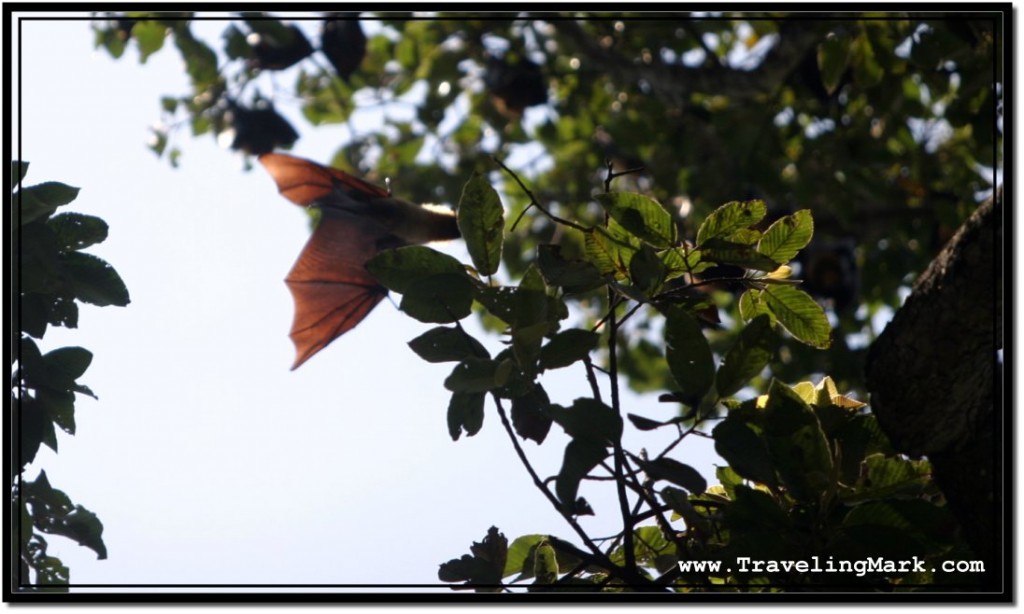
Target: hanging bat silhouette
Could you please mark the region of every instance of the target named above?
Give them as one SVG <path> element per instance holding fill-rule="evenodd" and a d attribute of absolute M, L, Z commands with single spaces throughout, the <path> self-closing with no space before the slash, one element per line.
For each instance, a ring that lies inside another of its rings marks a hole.
<path fill-rule="evenodd" d="M 297 349 L 292 371 L 338 337 L 355 327 L 387 295 L 387 290 L 365 268 L 365 263 L 383 250 L 460 237 L 455 216 L 433 210 L 391 196 L 387 190 L 341 171 L 290 155 L 269 153 L 258 158 L 277 184 L 280 193 L 294 204 L 319 207 L 322 213 L 320 221 L 285 280 L 294 300 L 295 312 L 290 336 Z"/>

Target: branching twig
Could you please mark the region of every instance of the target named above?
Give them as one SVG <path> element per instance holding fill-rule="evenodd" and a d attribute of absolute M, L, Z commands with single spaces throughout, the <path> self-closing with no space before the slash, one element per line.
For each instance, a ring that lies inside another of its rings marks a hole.
<path fill-rule="evenodd" d="M 573 517 L 571 513 L 566 511 L 557 499 L 544 484 L 526 456 L 516 436 L 500 398 L 495 393 L 493 396 L 501 422 L 512 443 L 517 455 L 538 488 L 572 528 L 591 552 L 588 556 L 592 562 L 608 570 L 609 574 L 617 577 L 627 584 L 636 585 L 649 585 L 651 583 L 635 572 L 635 567 L 621 568 L 608 559 L 590 538 Z"/>
<path fill-rule="evenodd" d="M 511 229 L 513 230 L 526 212 L 531 207 L 535 207 L 550 219 L 556 222 L 584 232 L 589 232 L 591 229 L 566 219 L 556 216 L 541 206 L 531 191 L 526 186 L 516 173 L 508 167 L 496 156 L 491 157 L 501 168 L 511 176 L 530 199 L 530 203 L 513 223 Z"/>
<path fill-rule="evenodd" d="M 604 183 L 605 193 L 610 192 L 611 183 L 614 179 L 626 175 L 642 172 L 646 169 L 643 167 L 636 167 L 617 172 L 613 171 L 614 166 L 612 160 L 606 160 L 606 164 L 607 174 Z"/>

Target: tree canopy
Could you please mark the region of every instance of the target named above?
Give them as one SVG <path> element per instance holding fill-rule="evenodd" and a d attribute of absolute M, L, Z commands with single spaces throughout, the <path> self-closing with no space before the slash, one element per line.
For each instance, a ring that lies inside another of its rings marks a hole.
<path fill-rule="evenodd" d="M 444 386 L 453 393 L 446 418 L 453 440 L 481 429 L 487 395 L 536 485 L 573 528 L 583 545 L 540 534 L 508 540 L 495 528 L 466 555 L 442 564 L 439 579 L 487 591 L 515 582 L 593 589 L 709 590 L 730 584 L 780 586 L 829 582 L 789 570 L 716 574 L 682 568 L 684 561 L 749 556 L 763 559 L 968 558 L 972 545 L 947 528 L 952 521 L 927 460 L 908 457 L 865 408 L 867 351 L 924 270 L 996 186 L 1002 166 L 1002 23 L 997 15 L 724 13 L 416 15 L 385 12 L 361 15 L 332 13 L 304 19 L 243 12 L 215 39 L 201 39 L 192 14 L 124 13 L 95 21 L 96 44 L 117 58 L 134 46 L 141 61 L 172 43 L 183 59 L 193 90 L 162 98 L 152 149 L 175 165 L 188 153 L 183 137 L 209 135 L 248 155 L 300 146 L 302 130 L 336 130 L 341 138 L 332 165 L 381 182 L 386 178 L 411 200 L 455 204 L 472 261 L 468 267 L 422 246 L 386 252 L 367 265 L 382 284 L 403 295 L 402 311 L 438 326 L 410 343 L 424 360 L 456 363 Z M 594 512 L 576 490 L 603 469 L 616 485 L 624 527 L 609 543 L 595 544 L 573 519 Z M 516 437 L 542 441 L 553 423 L 570 437 L 562 466 L 548 485 L 527 462 Z M 698 435 L 711 436 L 725 461 L 715 486 L 670 455 L 673 445 Z M 588 369 L 587 391 L 568 408 L 549 402 L 539 381 L 544 371 L 580 362 Z M 659 391 L 679 412 L 668 422 L 626 413 L 617 398 L 618 377 L 637 391 Z M 656 456 L 622 449 L 622 428 L 678 428 L 677 442 Z M 973 582 L 962 577 L 885 569 L 854 581 L 861 587 Z M 457 325 L 474 308 L 509 349 L 493 357 Z M 610 374 L 604 398 L 597 374 Z"/>

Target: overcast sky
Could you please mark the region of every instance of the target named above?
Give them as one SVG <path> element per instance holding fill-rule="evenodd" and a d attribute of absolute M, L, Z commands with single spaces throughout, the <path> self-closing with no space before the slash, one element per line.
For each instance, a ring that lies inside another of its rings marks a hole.
<path fill-rule="evenodd" d="M 31 163 L 25 185 L 55 180 L 82 188 L 78 199 L 63 209 L 102 217 L 111 227 L 108 240 L 87 250 L 115 266 L 133 299 L 128 308 L 83 306 L 78 330 L 50 329 L 39 345 L 44 352 L 65 345 L 82 345 L 95 355 L 82 380 L 100 398 L 77 397 L 77 436 L 59 436 L 59 455 L 43 448 L 28 475 L 45 468 L 52 484 L 101 517 L 109 559 L 97 562 L 94 552 L 53 536 L 50 551 L 69 565 L 73 584 L 292 583 L 313 584 L 436 583 L 438 564 L 463 554 L 495 524 L 510 540 L 522 534 L 549 533 L 574 541 L 575 535 L 533 485 L 516 456 L 490 404 L 481 434 L 452 443 L 445 422 L 448 394 L 441 385 L 452 366 L 424 363 L 405 344 L 431 326 L 411 320 L 385 300 L 361 325 L 292 373 L 291 299 L 282 281 L 309 234 L 305 215 L 281 197 L 260 166 L 244 173 L 240 156 L 219 148 L 209 135 L 192 141 L 187 126 L 176 134 L 184 153 L 177 171 L 147 150 L 148 127 L 159 119 L 159 97 L 189 92 L 178 52 L 170 45 L 140 66 L 133 46 L 119 62 L 94 47 L 88 21 L 22 22 L 20 90 L 16 89 L 15 155 Z M 347 134 L 342 127 L 311 128 L 289 105 L 281 107 L 302 135 L 293 154 L 328 161 Z M 609 489 L 585 484 L 581 492 L 599 513 L 580 522 L 595 535 L 615 534 L 618 514 Z M 583 370 L 573 367 L 545 375 L 544 383 L 554 402 L 566 404 L 588 392 Z M 556 426 L 545 445 L 523 444 L 542 476 L 557 473 L 566 439 Z M 676 458 L 700 469 L 713 484 L 714 456 L 710 441 L 696 438 L 677 449 Z M 627 411 L 661 419 L 671 418 L 676 406 L 626 394 Z M 639 437 L 627 422 L 626 446 L 660 451 L 658 434 Z M 196 29 L 215 45 L 225 23 L 207 22 Z M 441 248 L 468 262 L 459 242 Z M 278 75 L 279 83 L 289 88 L 293 77 Z M 473 316 L 465 324 L 477 331 Z"/>

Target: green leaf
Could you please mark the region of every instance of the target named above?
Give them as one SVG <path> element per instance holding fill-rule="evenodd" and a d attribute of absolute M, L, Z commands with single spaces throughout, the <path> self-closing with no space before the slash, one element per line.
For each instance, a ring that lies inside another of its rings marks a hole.
<path fill-rule="evenodd" d="M 715 474 L 729 498 L 734 498 L 735 487 L 743 483 L 744 478 L 729 466 L 716 467 Z"/>
<path fill-rule="evenodd" d="M 37 390 L 36 397 L 36 407 L 41 408 L 50 420 L 68 434 L 74 435 L 75 431 L 74 408 L 74 394 L 69 390 L 59 390 L 47 388 Z"/>
<path fill-rule="evenodd" d="M 566 293 L 576 293 L 585 292 L 603 286 L 605 282 L 599 271 L 592 263 L 583 260 L 563 258 L 561 251 L 562 246 L 545 244 L 539 246 L 537 264 L 545 280 L 549 286 L 562 288 Z"/>
<path fill-rule="evenodd" d="M 637 528 L 634 532 L 634 552 L 637 562 L 645 566 L 652 566 L 660 573 L 664 573 L 670 569 L 675 568 L 678 560 L 675 544 L 666 538 L 660 527 L 656 526 L 644 526 Z"/>
<path fill-rule="evenodd" d="M 406 288 L 400 303 L 400 309 L 417 320 L 428 323 L 447 323 L 460 320 L 471 314 L 475 288 L 473 283 L 465 273 L 461 271 L 457 273 L 443 273 L 426 276 L 412 281 Z"/>
<path fill-rule="evenodd" d="M 459 559 L 453 559 L 439 566 L 438 578 L 444 582 L 454 582 L 465 581 L 467 586 L 482 585 L 474 587 L 477 592 L 495 592 L 501 590 L 500 584 L 503 571 L 507 565 L 508 541 L 495 527 L 491 527 L 482 542 L 474 542 L 471 547 L 471 555 L 464 555 Z"/>
<path fill-rule="evenodd" d="M 126 44 L 127 37 L 122 32 L 115 24 L 108 28 L 103 28 L 94 26 L 95 36 L 94 44 L 95 48 L 104 47 L 114 60 L 120 58 L 123 54 Z"/>
<path fill-rule="evenodd" d="M 80 347 L 62 347 L 49 352 L 41 358 L 50 378 L 55 378 L 58 373 L 61 382 L 65 381 L 70 383 L 82 376 L 91 363 L 93 355 L 90 351 Z"/>
<path fill-rule="evenodd" d="M 456 362 L 472 358 L 490 358 L 489 354 L 480 342 L 459 328 L 436 327 L 409 342 L 409 346 L 423 359 L 431 363 L 448 362 Z"/>
<path fill-rule="evenodd" d="M 158 51 L 163 47 L 168 29 L 164 23 L 154 20 L 142 20 L 135 23 L 132 29 L 132 35 L 135 39 L 139 47 L 140 57 L 140 63 L 145 63 L 149 56 Z"/>
<path fill-rule="evenodd" d="M 187 73 L 190 77 L 195 91 L 203 91 L 215 84 L 218 79 L 217 60 L 216 53 L 203 42 L 195 38 L 189 28 L 189 20 L 174 21 L 175 43 L 185 62 Z"/>
<path fill-rule="evenodd" d="M 628 231 L 645 242 L 656 247 L 665 248 L 674 246 L 678 241 L 677 229 L 671 215 L 657 202 L 640 194 L 623 192 L 600 193 L 595 197 L 609 215 Z"/>
<path fill-rule="evenodd" d="M 794 258 L 811 240 L 813 233 L 813 220 L 810 210 L 804 209 L 776 220 L 763 235 L 757 246 L 757 251 L 780 264 L 784 264 Z"/>
<path fill-rule="evenodd" d="M 779 534 L 791 528 L 792 524 L 786 513 L 773 499 L 770 495 L 760 490 L 743 485 L 738 485 L 735 489 L 735 500 L 725 508 L 724 517 L 725 524 L 731 529 L 740 532 L 756 530 Z"/>
<path fill-rule="evenodd" d="M 816 415 L 809 405 L 793 390 L 777 380 L 772 380 L 764 410 L 764 428 L 769 451 L 777 471 L 793 497 L 801 501 L 812 502 L 823 492 L 830 487 L 833 460 L 831 449 Z"/>
<path fill-rule="evenodd" d="M 872 44 L 866 32 L 863 32 L 852 41 L 851 49 L 854 80 L 860 88 L 867 89 L 879 84 L 885 78 L 885 70 L 878 64 Z"/>
<path fill-rule="evenodd" d="M 465 274 L 465 269 L 457 259 L 426 246 L 407 246 L 392 250 L 385 250 L 367 262 L 366 266 L 370 273 L 383 285 L 393 291 L 404 294 L 422 278 L 436 274 Z"/>
<path fill-rule="evenodd" d="M 767 208 L 764 202 L 759 200 L 752 200 L 743 202 L 733 201 L 718 208 L 707 217 L 698 229 L 697 238 L 697 246 L 703 248 L 704 244 L 713 239 L 725 239 L 730 234 L 737 230 L 747 228 L 759 222 L 767 214 Z"/>
<path fill-rule="evenodd" d="M 649 245 L 644 245 L 632 258 L 629 265 L 630 278 L 634 286 L 648 296 L 656 294 L 662 287 L 667 277 L 667 268 L 659 255 Z"/>
<path fill-rule="evenodd" d="M 474 174 L 464 187 L 457 211 L 457 224 L 475 267 L 481 275 L 490 276 L 497 272 L 501 256 L 504 223 L 503 208 L 497 193 L 484 177 Z"/>
<path fill-rule="evenodd" d="M 707 488 L 707 483 L 704 477 L 694 468 L 671 458 L 663 457 L 647 462 L 640 460 L 638 462 L 641 469 L 651 478 L 655 480 L 665 480 L 682 487 L 692 493 L 697 494 L 703 493 Z"/>
<path fill-rule="evenodd" d="M 763 290 L 755 289 L 747 289 L 740 297 L 738 304 L 740 315 L 743 320 L 749 322 L 758 316 L 763 314 L 769 317 L 772 327 L 777 323 L 777 316 L 769 309 L 767 304 L 763 297 Z"/>
<path fill-rule="evenodd" d="M 487 392 L 501 386 L 505 382 L 499 382 L 500 367 L 501 363 L 495 360 L 477 358 L 465 359 L 458 364 L 444 382 L 445 388 L 453 392 Z"/>
<path fill-rule="evenodd" d="M 502 576 L 503 578 L 519 573 L 523 574 L 522 578 L 532 577 L 533 569 L 530 565 L 532 561 L 530 557 L 536 547 L 542 542 L 546 542 L 546 536 L 539 534 L 519 536 L 508 547 L 506 559 L 506 564 Z"/>
<path fill-rule="evenodd" d="M 715 373 L 714 359 L 709 345 L 696 319 L 686 311 L 680 308 L 673 307 L 668 312 L 665 325 L 666 360 L 673 376 L 680 388 L 683 396 L 689 405 L 696 405 L 713 384 Z"/>
<path fill-rule="evenodd" d="M 666 272 L 665 280 L 670 280 L 686 274 L 698 274 L 711 267 L 713 263 L 703 261 L 701 251 L 685 245 L 660 252 L 659 256 L 665 266 Z"/>
<path fill-rule="evenodd" d="M 517 289 L 505 286 L 497 287 L 488 287 L 476 287 L 475 296 L 476 300 L 486 309 L 489 314 L 507 324 L 513 324 Z"/>
<path fill-rule="evenodd" d="M 555 493 L 566 513 L 571 513 L 575 512 L 577 495 L 580 482 L 588 473 L 608 455 L 605 445 L 586 439 L 573 439 L 566 447 L 561 468 L 555 480 Z"/>
<path fill-rule="evenodd" d="M 47 224 L 54 233 L 59 247 L 66 250 L 80 250 L 103 241 L 108 237 L 108 227 L 105 221 L 97 217 L 76 213 L 63 213 L 55 216 L 48 220 Z"/>
<path fill-rule="evenodd" d="M 629 263 L 635 253 L 639 250 L 640 242 L 612 218 L 607 227 L 596 227 L 585 233 L 584 238 L 585 253 L 588 261 L 594 265 L 602 275 L 612 275 L 621 280 L 628 278 L 629 272 Z"/>
<path fill-rule="evenodd" d="M 548 542 L 542 542 L 534 549 L 533 574 L 536 579 L 535 584 L 540 585 L 548 585 L 552 584 L 557 580 L 558 570 L 558 564 L 555 550 Z"/>
<path fill-rule="evenodd" d="M 842 32 L 830 32 L 823 42 L 819 44 L 817 52 L 817 62 L 823 85 L 829 94 L 834 93 L 838 86 L 842 76 L 849 64 L 851 54 L 850 37 Z"/>
<path fill-rule="evenodd" d="M 719 264 L 736 266 L 763 271 L 773 271 L 777 269 L 780 263 L 758 252 L 755 246 L 734 243 L 719 239 L 710 239 L 703 246 L 702 254 L 705 261 L 713 262 Z"/>
<path fill-rule="evenodd" d="M 108 555 L 102 539 L 102 524 L 94 514 L 80 505 L 73 504 L 66 494 L 59 490 L 52 488 L 45 473 L 41 472 L 35 482 L 25 482 L 25 496 L 32 507 L 34 524 L 40 530 L 47 533 L 65 536 L 95 551 L 100 559 L 105 559 Z"/>
<path fill-rule="evenodd" d="M 549 431 L 553 421 L 550 411 L 550 400 L 542 387 L 538 383 L 527 394 L 513 398 L 511 409 L 511 420 L 516 433 L 525 439 L 532 439 L 538 444 L 542 444 Z"/>
<path fill-rule="evenodd" d="M 568 329 L 558 333 L 546 344 L 540 349 L 540 366 L 544 369 L 555 369 L 569 366 L 587 357 L 595 348 L 600 337 L 599 333 L 578 329 Z"/>
<path fill-rule="evenodd" d="M 130 301 L 128 290 L 114 268 L 100 258 L 81 252 L 62 253 L 61 263 L 76 298 L 81 301 L 99 306 L 115 305 L 126 306 Z"/>
<path fill-rule="evenodd" d="M 766 485 L 774 489 L 778 484 L 773 462 L 765 442 L 756 430 L 738 415 L 731 413 L 713 429 L 712 434 L 715 444 L 715 451 L 728 462 L 731 469 L 743 477 Z"/>
<path fill-rule="evenodd" d="M 12 162 L 12 182 L 11 186 L 12 190 L 18 187 L 26 174 L 30 163 L 23 161 L 16 160 Z"/>
<path fill-rule="evenodd" d="M 577 398 L 570 409 L 552 403 L 549 408 L 552 417 L 565 431 L 568 435 L 574 439 L 590 441 L 604 446 L 609 445 L 621 438 L 623 427 L 622 417 L 610 407 L 595 399 L 587 398 Z"/>
<path fill-rule="evenodd" d="M 720 397 L 730 396 L 739 390 L 752 378 L 759 374 L 768 363 L 772 355 L 774 340 L 769 316 L 762 314 L 757 316 L 745 326 L 734 346 L 728 351 L 716 376 L 716 387 Z"/>
<path fill-rule="evenodd" d="M 795 287 L 783 285 L 771 285 L 763 290 L 763 297 L 767 306 L 777 317 L 780 324 L 798 340 L 808 345 L 823 349 L 831 345 L 831 326 L 821 306 L 805 292 Z"/>
<path fill-rule="evenodd" d="M 469 436 L 473 436 L 481 429 L 484 416 L 485 392 L 454 392 L 451 397 L 447 413 L 447 421 L 449 433 L 454 442 L 459 439 L 463 431 Z"/>
<path fill-rule="evenodd" d="M 20 203 L 21 221 L 22 226 L 36 219 L 48 216 L 59 207 L 74 201 L 77 197 L 79 189 L 59 182 L 46 182 L 41 184 L 20 189 L 14 196 L 14 202 Z"/>
<path fill-rule="evenodd" d="M 512 302 L 511 326 L 512 348 L 517 362 L 524 373 L 535 374 L 544 337 L 557 329 L 566 309 L 565 305 L 559 300 L 548 296 L 546 286 L 538 268 L 531 263 L 515 291 Z"/>

